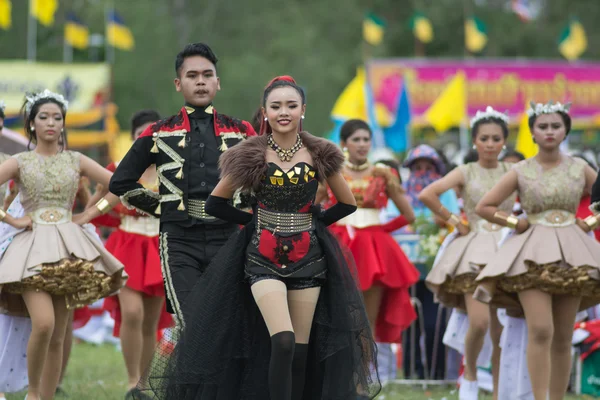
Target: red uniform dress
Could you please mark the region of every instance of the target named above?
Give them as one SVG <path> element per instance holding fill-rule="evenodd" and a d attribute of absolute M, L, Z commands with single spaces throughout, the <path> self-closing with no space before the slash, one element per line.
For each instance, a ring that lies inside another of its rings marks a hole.
<path fill-rule="evenodd" d="M 164 286 L 160 262 L 158 238 L 159 228 L 159 222 L 157 218 L 140 215 L 137 211 L 128 209 L 121 204 L 113 208 L 113 216 L 105 215 L 93 221 L 96 225 L 115 227 L 115 212 L 120 221 L 116 230 L 108 238 L 104 247 L 125 265 L 125 270 L 128 275 L 126 286 L 149 297 L 165 296 Z M 121 315 L 118 295 L 105 298 L 103 308 L 109 312 L 115 321 L 114 336 L 120 336 Z M 163 306 L 158 328 L 160 330 L 173 325 L 172 317 Z M 147 184 L 142 182 L 147 189 L 157 191 L 156 184 Z M 116 170 L 116 163 L 111 163 L 106 168 L 112 172 Z"/>
<path fill-rule="evenodd" d="M 591 197 L 590 195 L 586 195 L 582 197 L 580 204 L 576 213 L 576 217 L 582 219 L 584 219 L 588 217 L 593 215 L 593 214 L 589 209 L 591 202 Z M 596 240 L 600 241 L 600 230 L 596 229 L 595 231 L 594 229 L 594 235 L 596 239 Z"/>
<path fill-rule="evenodd" d="M 358 207 L 357 211 L 331 227 L 341 242 L 349 248 L 353 255 L 357 266 L 361 290 L 366 291 L 374 285 L 384 286 L 384 293 L 376 325 L 376 338 L 377 342 L 397 343 L 401 342 L 401 333 L 417 318 L 407 289 L 418 281 L 419 273 L 403 252 L 390 233 L 407 223 L 402 216 L 386 224 L 381 224 L 379 216 L 381 209 L 386 207 L 388 200 L 388 190 L 401 190 L 397 173 L 387 166 L 377 164 L 373 170 L 373 175 L 354 181 L 349 175 L 345 177 L 355 197 Z M 333 205 L 337 201 L 329 188 L 326 207 Z"/>

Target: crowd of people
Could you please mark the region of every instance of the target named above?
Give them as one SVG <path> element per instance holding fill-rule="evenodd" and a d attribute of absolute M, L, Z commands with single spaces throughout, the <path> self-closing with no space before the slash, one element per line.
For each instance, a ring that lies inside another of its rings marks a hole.
<path fill-rule="evenodd" d="M 374 399 L 383 387 L 378 368 L 378 350 L 395 343 L 403 349 L 405 377 L 408 363 L 417 364 L 416 376 L 423 379 L 428 358 L 445 359 L 438 335 L 428 334 L 422 357 L 420 344 L 407 341 L 404 332 L 416 322 L 415 302 L 420 305 L 423 330 L 431 332 L 444 309 L 468 325 L 459 340 L 465 366 L 458 395 L 460 400 L 479 399 L 478 366 L 489 335 L 494 399 L 524 399 L 506 380 L 514 378 L 503 367 L 503 337 L 511 333 L 506 317 L 523 322 L 528 348 L 517 357 L 528 366 L 529 399 L 564 399 L 571 371 L 571 341 L 578 312 L 600 303 L 600 244 L 592 234 L 600 224 L 600 190 L 595 169 L 580 158 L 563 153 L 560 147 L 571 129 L 568 104 L 531 104 L 529 125 L 540 152 L 529 160 L 507 149 L 509 117 L 491 108 L 479 111 L 471 121 L 472 150 L 460 166 L 452 168 L 433 147 L 423 144 L 409 151 L 402 165 L 411 172 L 403 184 L 396 160 L 369 161 L 373 131 L 365 121 L 351 119 L 342 126 L 340 146 L 302 130 L 307 110 L 306 94 L 291 76 L 278 76 L 266 84 L 253 124 L 218 112 L 212 104 L 220 88 L 216 56 L 205 43 L 188 44 L 176 57 L 174 82 L 185 103 L 177 114 L 162 119 L 154 110 L 142 110 L 131 118 L 132 145 L 124 158 L 104 168 L 81 153 L 69 150 L 65 125 L 68 103 L 62 95 L 47 90 L 27 95 L 22 112 L 31 149 L 12 156 L 0 154 L 0 194 L 10 193 L 0 214 L 0 391 L 14 392 L 27 388 L 27 400 L 52 399 L 60 388 L 71 348 L 73 326 L 87 307 L 99 300 L 115 320 L 114 335 L 119 337 L 128 378 L 125 399 L 269 399 L 275 400 Z M 395 235 L 410 228 L 418 219 L 450 231 L 426 276 L 403 251 Z M 443 361 L 431 378 L 444 377 Z M 85 186 L 85 178 L 97 184 L 93 193 Z M 112 231 L 105 241 L 98 228 Z"/>

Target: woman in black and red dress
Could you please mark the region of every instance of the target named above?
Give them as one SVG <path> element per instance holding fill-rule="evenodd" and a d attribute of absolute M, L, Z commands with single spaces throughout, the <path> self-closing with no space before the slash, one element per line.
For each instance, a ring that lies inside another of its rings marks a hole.
<path fill-rule="evenodd" d="M 340 172 L 343 162 L 343 155 L 332 143 L 301 131 L 301 123 L 305 110 L 304 91 L 289 77 L 279 77 L 270 82 L 264 91 L 262 135 L 248 139 L 225 152 L 220 161 L 222 179 L 207 201 L 206 212 L 220 218 L 245 225 L 220 251 L 186 300 L 187 313 L 179 340 L 170 356 L 157 354 L 152 371 L 141 385 L 148 385 L 158 399 L 230 400 L 248 399 L 301 400 L 374 398 L 380 387 L 376 374 L 376 350 L 359 289 L 352 273 L 351 258 L 344 253 L 326 227 L 355 211 L 354 198 Z M 237 188 L 253 190 L 256 200 L 253 215 L 235 208 L 228 203 Z M 313 205 L 319 182 L 327 182 L 337 197 L 338 203 L 325 211 Z"/>
<path fill-rule="evenodd" d="M 378 342 L 391 343 L 400 343 L 403 330 L 407 328 L 415 319 L 416 315 L 407 289 L 418 281 L 419 273 L 393 238 L 390 233 L 414 221 L 414 212 L 400 182 L 397 172 L 383 164 L 371 164 L 367 159 L 371 146 L 371 130 L 367 123 L 361 120 L 354 119 L 345 122 L 341 129 L 341 144 L 348 156 L 343 166 L 342 173 L 355 197 L 358 208 L 356 212 L 340 220 L 330 228 L 343 244 L 349 248 L 353 255 L 357 266 L 359 279 L 370 323 Z M 381 224 L 380 213 L 387 205 L 389 199 L 394 203 L 402 215 L 385 224 Z M 335 197 L 329 189 L 327 207 L 336 203 Z"/>

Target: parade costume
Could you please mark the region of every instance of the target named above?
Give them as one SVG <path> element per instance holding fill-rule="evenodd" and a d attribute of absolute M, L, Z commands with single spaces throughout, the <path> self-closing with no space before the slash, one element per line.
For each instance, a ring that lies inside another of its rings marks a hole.
<path fill-rule="evenodd" d="M 580 311 L 600 302 L 600 244 L 576 225 L 575 214 L 581 200 L 585 186 L 584 170 L 587 164 L 582 160 L 563 155 L 560 164 L 546 171 L 534 157 L 518 163 L 512 167 L 518 176 L 518 194 L 524 211 L 531 226 L 524 233 L 512 236 L 503 245 L 477 278 L 477 282 L 482 284 L 477 289 L 474 296 L 479 300 L 497 305 L 502 308 L 519 307 L 517 293 L 525 290 L 534 288 L 550 294 L 563 294 L 582 297 Z"/>
<path fill-rule="evenodd" d="M 4 371 L 0 376 L 0 392 L 10 393 L 20 391 L 27 387 L 28 383 L 26 354 L 28 341 L 31 331 L 31 320 L 26 317 L 0 314 L 0 371 Z M 2 255 L 14 237 L 20 230 L 17 229 L 6 223 L 0 223 L 0 255 Z M 24 217 L 24 211 L 21 204 L 19 196 L 17 196 L 6 212 L 16 218 Z"/>
<path fill-rule="evenodd" d="M 358 207 L 357 211 L 341 220 L 330 228 L 344 246 L 348 247 L 352 253 L 357 266 L 361 290 L 366 291 L 374 285 L 380 285 L 385 288 L 376 324 L 376 338 L 378 342 L 397 343 L 401 341 L 401 333 L 417 318 L 407 289 L 418 281 L 419 273 L 393 238 L 390 233 L 408 224 L 406 218 L 400 216 L 384 224 L 380 223 L 380 211 L 387 206 L 389 193 L 393 191 L 403 191 L 397 174 L 389 167 L 383 164 L 376 164 L 371 175 L 354 180 L 348 175 L 344 176 L 355 197 Z M 333 193 L 328 188 L 328 207 L 336 203 Z"/>
<path fill-rule="evenodd" d="M 212 106 L 197 108 L 185 105 L 178 114 L 157 122 L 148 127 L 133 144 L 127 154 L 117 167 L 110 184 L 110 191 L 120 197 L 126 206 L 160 219 L 159 244 L 162 270 L 167 294 L 167 309 L 176 315 L 179 324 L 183 323 L 182 305 L 185 299 L 214 256 L 231 235 L 239 229 L 236 224 L 217 219 L 207 214 L 205 210 L 205 201 L 218 182 L 219 178 L 218 162 L 220 155 L 230 147 L 255 134 L 254 130 L 248 122 L 217 113 Z M 151 164 L 156 164 L 159 183 L 159 194 L 145 188 L 137 181 Z"/>
<path fill-rule="evenodd" d="M 478 216 L 475 212 L 475 207 L 481 199 L 500 179 L 510 168 L 509 164 L 500 162 L 496 168 L 492 169 L 484 168 L 476 162 L 458 166 L 464 177 L 464 187 L 461 194 L 464 204 L 464 210 L 469 225 L 470 231 L 467 235 L 455 237 L 447 246 L 427 276 L 426 281 L 428 288 L 434 292 L 437 300 L 447 307 L 460 309 L 466 311 L 464 299 L 464 295 L 475 291 L 476 286 L 475 279 L 483 267 L 494 258 L 498 248 L 498 244 L 506 230 L 499 225 L 491 223 Z M 499 206 L 499 210 L 511 214 L 515 199 L 514 194 Z"/>
<path fill-rule="evenodd" d="M 26 313 L 25 305 L 20 295 L 24 290 L 31 289 L 41 290 L 53 295 L 65 295 L 68 308 L 75 308 L 87 305 L 118 290 L 124 284 L 122 276 L 123 265 L 107 251 L 97 239 L 85 229 L 71 221 L 72 209 L 77 191 L 80 173 L 80 153 L 69 151 L 63 151 L 53 156 L 44 156 L 32 151 L 15 155 L 19 169 L 19 176 L 16 180 L 24 210 L 33 220 L 33 229 L 18 233 L 8 247 L 0 260 L 0 283 L 2 287 L 0 295 L 0 307 L 9 313 Z"/>
<path fill-rule="evenodd" d="M 148 297 L 165 297 L 164 286 L 160 263 L 158 236 L 160 219 L 151 216 L 143 215 L 134 210 L 130 210 L 120 204 L 113 208 L 112 213 L 117 214 L 120 221 L 117 229 L 111 233 L 105 244 L 106 249 L 124 264 L 128 278 L 126 286 Z M 117 296 L 110 296 L 104 300 L 103 309 L 109 312 L 115 321 L 114 334 L 117 338 L 120 334 L 121 318 L 120 302 Z M 160 330 L 169 327 L 173 324 L 172 316 L 165 311 L 161 313 L 158 328 Z M 144 188 L 155 192 L 159 191 L 155 183 L 141 182 Z M 118 163 L 112 163 L 107 166 L 108 171 L 114 172 Z M 101 225 L 105 218 L 99 221 L 93 220 L 97 225 Z"/>
<path fill-rule="evenodd" d="M 252 138 L 229 151 L 221 158 L 222 174 L 230 179 L 233 187 L 252 188 L 257 196 L 253 215 L 238 210 L 230 217 L 237 222 L 247 223 L 219 252 L 188 298 L 186 305 L 189 315 L 179 341 L 170 356 L 157 355 L 147 381 L 154 395 L 160 399 L 247 399 L 266 399 L 270 398 L 267 378 L 271 348 L 271 339 L 263 318 L 251 293 L 250 284 L 266 277 L 283 281 L 290 290 L 320 286 L 320 295 L 312 323 L 310 342 L 307 346 L 307 361 L 303 399 L 355 399 L 359 387 L 362 394 L 376 395 L 380 386 L 374 374 L 376 351 L 360 292 L 349 264 L 351 257 L 343 253 L 336 240 L 325 226 L 348 214 L 355 207 L 340 203 L 333 209 L 322 211 L 313 205 L 319 181 L 323 181 L 341 169 L 343 158 L 338 148 L 325 140 L 301 132 L 302 142 L 312 156 L 312 165 L 301 161 L 285 172 L 276 163 L 266 162 L 267 136 Z M 232 210 L 211 195 L 208 210 L 220 215 Z"/>

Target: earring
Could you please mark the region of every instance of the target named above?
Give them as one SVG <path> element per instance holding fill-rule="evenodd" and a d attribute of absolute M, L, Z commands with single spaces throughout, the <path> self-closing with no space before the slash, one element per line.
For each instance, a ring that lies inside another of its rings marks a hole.
<path fill-rule="evenodd" d="M 343 147 L 342 151 L 343 151 L 344 157 L 347 161 L 349 158 L 349 153 L 347 147 Z"/>
<path fill-rule="evenodd" d="M 473 145 L 472 148 L 474 150 L 476 150 L 476 145 Z"/>
<path fill-rule="evenodd" d="M 33 126 L 30 127 L 31 132 L 35 132 L 35 127 Z"/>
<path fill-rule="evenodd" d="M 268 121 L 268 118 L 266 117 L 265 116 L 264 121 Z"/>
<path fill-rule="evenodd" d="M 305 119 L 305 116 L 303 115 L 302 114 L 301 119 Z"/>
<path fill-rule="evenodd" d="M 502 148 L 505 152 L 507 150 L 507 146 L 505 145 L 504 144 Z"/>

